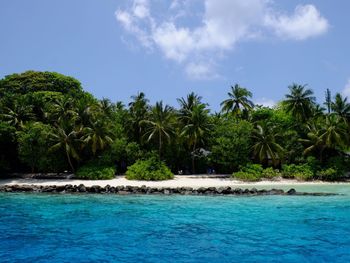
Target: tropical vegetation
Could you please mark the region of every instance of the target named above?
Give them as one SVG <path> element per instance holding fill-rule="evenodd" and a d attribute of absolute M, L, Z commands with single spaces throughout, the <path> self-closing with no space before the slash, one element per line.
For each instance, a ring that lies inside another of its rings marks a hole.
<path fill-rule="evenodd" d="M 231 87 L 225 100 L 221 104 L 221 112 L 213 112 L 201 96 L 192 92 L 178 100 L 178 106 L 170 106 L 161 101 L 151 105 L 145 94 L 141 92 L 131 97 L 130 101 L 125 103 L 119 101 L 113 102 L 106 98 L 98 99 L 83 89 L 80 82 L 74 78 L 53 72 L 27 71 L 23 73 L 9 75 L 0 80 L 0 174 L 9 174 L 15 172 L 71 172 L 82 178 L 113 178 L 114 173 L 125 174 L 131 179 L 157 180 L 172 178 L 173 174 L 210 173 L 225 173 L 244 180 L 256 180 L 281 176 L 303 180 L 317 179 L 328 180 L 340 180 L 349 169 L 350 123 L 350 103 L 347 98 L 338 93 L 333 96 L 328 88 L 324 101 L 318 103 L 311 88 L 306 85 L 294 84 L 288 87 L 285 97 L 273 107 L 254 105 L 252 92 L 238 84 Z"/>

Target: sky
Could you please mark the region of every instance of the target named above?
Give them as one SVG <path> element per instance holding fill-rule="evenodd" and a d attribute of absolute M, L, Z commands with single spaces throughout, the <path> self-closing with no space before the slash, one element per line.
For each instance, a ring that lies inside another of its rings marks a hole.
<path fill-rule="evenodd" d="M 1 0 L 0 5 L 0 77 L 29 70 L 54 71 L 77 78 L 85 89 L 99 98 L 108 98 L 114 101 L 129 102 L 131 96 L 142 90 L 152 103 L 161 100 L 173 106 L 177 106 L 176 98 L 184 97 L 193 91 L 201 95 L 214 111 L 218 111 L 231 86 L 237 83 L 251 91 L 255 103 L 271 106 L 283 98 L 292 83 L 305 84 L 314 91 L 319 102 L 323 102 L 325 90 L 329 88 L 334 96 L 337 91 L 350 97 L 350 15 L 350 0 L 331 1 L 327 0 L 308 1 L 298 0 L 281 1 L 273 0 L 76 0 Z"/>

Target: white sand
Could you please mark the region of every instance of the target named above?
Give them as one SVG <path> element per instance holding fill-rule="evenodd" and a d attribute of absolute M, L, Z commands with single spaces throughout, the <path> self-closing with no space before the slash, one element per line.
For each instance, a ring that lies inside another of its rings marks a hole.
<path fill-rule="evenodd" d="M 114 186 L 142 186 L 144 185 L 150 187 L 166 187 L 170 188 L 185 187 L 199 188 L 200 187 L 220 187 L 224 186 L 237 187 L 241 188 L 246 187 L 250 188 L 254 187 L 271 186 L 271 187 L 278 186 L 307 185 L 344 184 L 350 184 L 348 183 L 328 183 L 319 181 L 305 182 L 301 182 L 294 180 L 289 180 L 283 179 L 275 181 L 245 182 L 229 179 L 231 178 L 207 178 L 199 176 L 177 176 L 172 180 L 151 182 L 149 181 L 137 181 L 127 180 L 125 177 L 121 176 L 115 179 L 109 180 L 80 180 L 68 179 L 58 180 L 52 179 L 48 180 L 42 179 L 12 179 L 0 180 L 0 185 L 12 185 L 16 184 L 21 185 L 39 185 L 43 186 L 54 185 L 64 185 L 68 184 L 75 185 L 83 184 L 86 186 L 98 185 L 102 187 L 107 185 Z"/>

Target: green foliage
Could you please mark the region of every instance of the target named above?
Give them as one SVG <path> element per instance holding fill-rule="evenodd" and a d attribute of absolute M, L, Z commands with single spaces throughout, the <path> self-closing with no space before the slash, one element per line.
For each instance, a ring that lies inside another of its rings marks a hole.
<path fill-rule="evenodd" d="M 9 171 L 13 169 L 14 163 L 17 157 L 16 146 L 16 138 L 15 134 L 16 130 L 14 127 L 7 123 L 3 122 L 0 121 L 0 173 L 3 172 Z"/>
<path fill-rule="evenodd" d="M 275 169 L 271 167 L 269 167 L 265 169 L 262 172 L 262 177 L 267 179 L 271 179 L 279 177 L 282 175 L 278 169 Z"/>
<path fill-rule="evenodd" d="M 263 171 L 264 171 L 263 167 L 259 164 L 248 164 L 245 166 L 241 167 L 241 169 L 237 172 L 232 174 L 235 179 L 237 179 L 245 181 L 257 181 L 261 180 Z"/>
<path fill-rule="evenodd" d="M 164 163 L 160 161 L 155 158 L 151 158 L 149 159 L 143 160 L 139 160 L 134 164 L 128 167 L 126 174 L 126 178 L 130 180 L 143 180 L 150 181 L 167 180 L 175 178 L 173 174 L 170 170 Z"/>
<path fill-rule="evenodd" d="M 321 180 L 330 181 L 334 181 L 340 178 L 339 172 L 336 169 L 332 168 L 326 168 L 328 169 L 324 169 L 317 172 L 317 178 Z"/>
<path fill-rule="evenodd" d="M 292 164 L 288 165 L 283 165 L 282 167 L 282 171 L 283 177 L 288 178 L 293 178 L 299 180 L 311 180 L 314 176 L 314 174 L 311 167 L 307 164 L 301 164 L 297 165 L 295 164 Z"/>
<path fill-rule="evenodd" d="M 112 166 L 104 165 L 100 164 L 97 162 L 89 162 L 89 163 L 83 166 L 78 169 L 75 175 L 75 177 L 80 179 L 95 180 L 107 180 L 115 178 L 115 168 Z"/>
<path fill-rule="evenodd" d="M 178 99 L 180 108 L 176 109 L 160 102 L 152 106 L 142 91 L 132 98 L 131 103 L 112 102 L 105 98 L 98 100 L 92 95 L 82 90 L 81 85 L 76 79 L 53 72 L 28 71 L 23 73 L 10 75 L 0 80 L 0 172 L 60 172 L 68 169 L 74 172 L 75 168 L 87 163 L 91 166 L 116 167 L 118 173 L 125 173 L 126 167 L 140 160 L 163 160 L 174 171 L 193 172 L 204 172 L 211 168 L 220 173 L 231 173 L 244 166 L 235 176 L 247 180 L 258 180 L 262 178 L 271 178 L 281 175 L 271 167 L 264 170 L 251 165 L 243 166 L 253 161 L 262 165 L 278 167 L 282 164 L 302 163 L 285 169 L 283 175 L 290 178 L 309 179 L 314 175 L 329 180 L 342 177 L 345 172 L 349 171 L 349 160 L 345 157 L 349 149 L 350 105 L 347 98 L 338 94 L 332 99 L 328 90 L 326 104 L 330 112 L 326 114 L 324 109 L 314 99 L 312 90 L 299 85 L 292 85 L 284 101 L 271 108 L 253 105 L 251 92 L 237 84 L 230 91 L 226 100 L 221 103 L 222 112 L 211 114 L 207 103 L 202 102 L 202 97 L 192 92 L 186 97 Z M 164 173 L 156 174 L 155 178 L 162 178 Z M 92 165 L 88 160 L 95 160 L 96 164 Z"/>
<path fill-rule="evenodd" d="M 343 156 L 333 156 L 327 160 L 326 165 L 327 168 L 332 168 L 336 170 L 339 177 L 342 177 L 345 173 L 349 171 L 350 167 L 350 163 L 349 159 Z"/>
<path fill-rule="evenodd" d="M 253 128 L 252 124 L 246 121 L 241 121 L 235 122 L 231 119 L 223 121 L 215 126 L 214 131 L 212 136 L 211 149 L 210 148 L 211 153 L 209 157 L 212 163 L 220 167 L 219 172 L 224 173 L 230 173 L 233 171 L 237 170 L 240 165 L 244 165 L 249 162 L 249 158 L 251 146 L 251 135 Z"/>
<path fill-rule="evenodd" d="M 79 81 L 71 77 L 68 77 L 58 73 L 52 72 L 27 71 L 20 74 L 15 74 L 9 75 L 0 81 L 0 97 L 7 93 L 18 94 L 25 94 L 33 92 L 42 91 L 54 91 L 59 92 L 67 94 L 77 95 L 83 92 Z"/>
<path fill-rule="evenodd" d="M 233 175 L 234 178 L 243 181 L 248 181 L 250 182 L 259 181 L 261 180 L 261 176 L 254 173 L 252 173 L 241 171 L 237 171 L 239 172 L 235 172 Z"/>
<path fill-rule="evenodd" d="M 28 123 L 22 130 L 17 132 L 18 149 L 19 159 L 30 167 L 32 172 L 36 170 L 41 172 L 46 171 L 50 171 L 50 169 L 64 169 L 65 164 L 62 160 L 62 156 L 58 154 L 48 153 L 48 148 L 50 147 L 49 140 L 49 135 L 52 131 L 52 128 L 48 125 L 43 124 L 39 122 L 32 123 Z M 60 159 L 56 157 L 60 157 Z"/>

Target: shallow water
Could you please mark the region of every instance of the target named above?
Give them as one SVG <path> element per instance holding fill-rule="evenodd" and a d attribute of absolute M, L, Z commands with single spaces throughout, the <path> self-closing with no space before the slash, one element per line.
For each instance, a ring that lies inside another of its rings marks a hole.
<path fill-rule="evenodd" d="M 7 262 L 231 262 L 350 262 L 350 195 L 349 186 L 333 186 L 324 190 L 342 193 L 345 195 L 323 197 L 281 196 L 235 197 L 176 196 L 128 196 L 106 195 L 60 195 L 38 194 L 0 194 L 0 262 Z"/>

